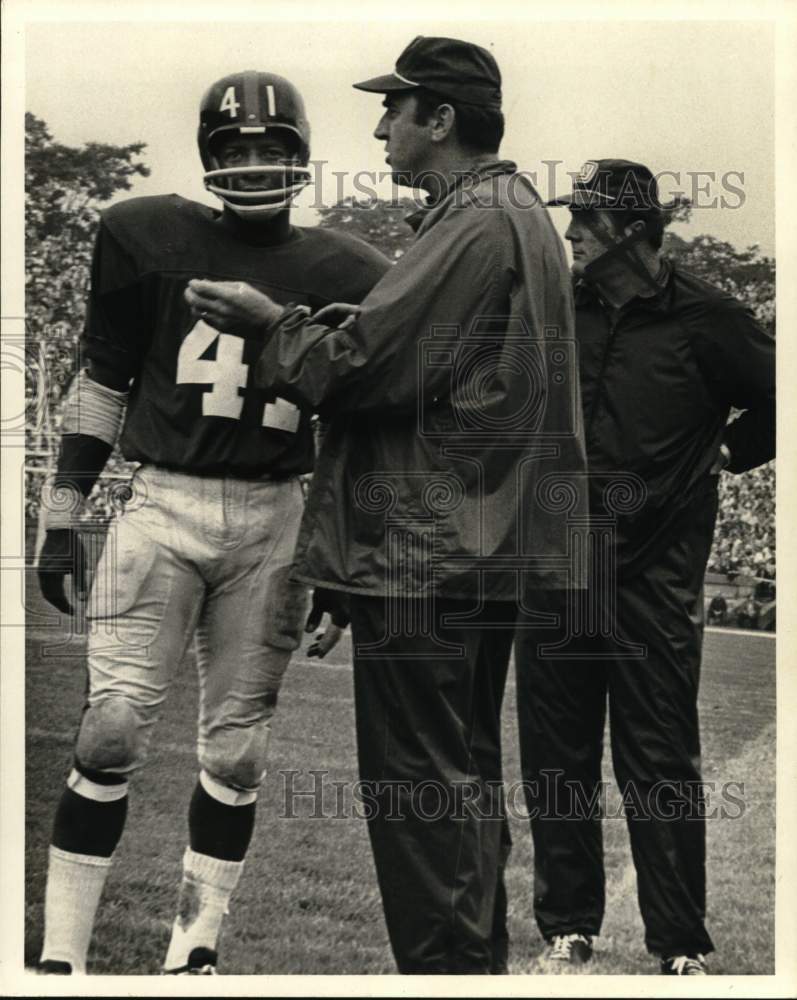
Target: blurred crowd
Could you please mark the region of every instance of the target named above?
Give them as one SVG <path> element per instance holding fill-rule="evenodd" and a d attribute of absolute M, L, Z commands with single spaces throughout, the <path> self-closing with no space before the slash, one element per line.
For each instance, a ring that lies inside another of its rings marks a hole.
<path fill-rule="evenodd" d="M 713 546 L 708 565 L 708 572 L 750 576 L 766 580 L 775 580 L 775 462 L 740 475 L 723 474 L 720 478 L 719 489 L 720 504 Z"/>
<path fill-rule="evenodd" d="M 741 475 L 721 475 L 719 486 L 720 503 L 713 545 L 708 564 L 708 572 L 755 577 L 760 580 L 775 580 L 775 464 L 771 463 Z M 84 519 L 96 523 L 110 520 L 115 510 L 129 501 L 130 492 L 126 487 L 134 466 L 113 458 L 89 500 Z M 28 476 L 27 515 L 34 517 L 38 514 L 38 494 L 43 476 L 34 474 Z"/>

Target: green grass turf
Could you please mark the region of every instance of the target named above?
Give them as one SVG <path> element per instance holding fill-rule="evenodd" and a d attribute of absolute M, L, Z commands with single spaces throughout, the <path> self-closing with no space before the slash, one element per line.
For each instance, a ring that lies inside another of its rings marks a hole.
<path fill-rule="evenodd" d="M 377 974 L 394 972 L 364 822 L 352 814 L 351 796 L 328 785 L 323 807 L 328 819 L 312 818 L 313 799 L 295 799 L 295 818 L 285 818 L 284 772 L 296 770 L 295 788 L 308 788 L 311 768 L 328 771 L 328 782 L 343 782 L 348 789 L 357 776 L 348 640 L 323 665 L 297 654 L 286 677 L 270 752 L 270 774 L 260 801 L 255 834 L 243 878 L 223 932 L 219 972 L 260 974 L 319 973 Z M 744 783 L 744 814 L 739 818 L 708 822 L 708 921 L 718 949 L 711 962 L 714 973 L 773 973 L 774 960 L 774 644 L 770 639 L 712 632 L 706 638 L 701 699 L 705 781 Z M 187 840 L 186 809 L 196 778 L 194 747 L 196 683 L 190 658 L 183 664 L 154 737 L 149 765 L 132 783 L 128 824 L 102 901 L 89 961 L 92 973 L 151 974 L 159 972 L 174 914 L 181 856 Z M 27 662 L 27 721 L 26 963 L 35 963 L 40 950 L 47 848 L 54 809 L 70 766 L 72 743 L 83 700 L 85 679 L 80 640 L 53 650 L 64 639 L 58 623 L 45 628 L 45 609 L 31 580 Z M 605 824 L 608 912 L 589 974 L 654 973 L 657 964 L 645 953 L 624 820 L 608 818 Z M 531 845 L 525 820 L 512 818 L 514 848 L 508 871 L 512 973 L 543 972 L 541 942 L 532 917 Z M 504 731 L 507 782 L 520 780 L 514 712 L 514 684 L 507 691 Z"/>

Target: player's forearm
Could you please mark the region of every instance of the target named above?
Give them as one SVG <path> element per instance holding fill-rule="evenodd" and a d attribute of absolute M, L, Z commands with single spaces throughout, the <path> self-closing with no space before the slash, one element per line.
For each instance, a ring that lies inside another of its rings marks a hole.
<path fill-rule="evenodd" d="M 56 471 L 46 488 L 50 494 L 44 498 L 45 526 L 48 530 L 67 526 L 71 524 L 83 500 L 89 495 L 115 444 L 123 417 L 127 394 L 111 388 L 90 377 L 86 371 L 81 371 L 74 379 L 64 401 L 62 424 L 62 439 Z"/>
<path fill-rule="evenodd" d="M 84 498 L 88 496 L 111 453 L 113 447 L 106 442 L 84 434 L 73 434 L 62 437 L 57 468 L 54 479 L 55 484 L 61 486 L 67 485 L 75 487 Z"/>

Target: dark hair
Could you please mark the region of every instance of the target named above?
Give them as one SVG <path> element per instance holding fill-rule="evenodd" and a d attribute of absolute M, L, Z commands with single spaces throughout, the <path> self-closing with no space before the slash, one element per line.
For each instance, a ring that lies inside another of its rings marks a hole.
<path fill-rule="evenodd" d="M 441 104 L 448 104 L 454 109 L 456 136 L 462 146 L 479 153 L 493 153 L 497 152 L 504 134 L 504 117 L 501 111 L 472 104 L 453 100 L 422 87 L 409 91 L 416 99 L 415 121 L 419 124 L 425 123 Z"/>

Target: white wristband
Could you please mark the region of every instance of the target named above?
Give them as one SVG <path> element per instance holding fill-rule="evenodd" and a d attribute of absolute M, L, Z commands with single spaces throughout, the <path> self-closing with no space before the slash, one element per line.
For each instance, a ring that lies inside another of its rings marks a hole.
<path fill-rule="evenodd" d="M 90 378 L 85 369 L 80 371 L 71 384 L 64 400 L 61 430 L 66 434 L 82 434 L 96 438 L 112 446 L 116 443 L 128 396 L 127 392 L 118 392 Z"/>

